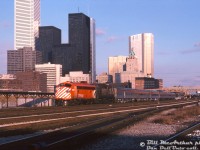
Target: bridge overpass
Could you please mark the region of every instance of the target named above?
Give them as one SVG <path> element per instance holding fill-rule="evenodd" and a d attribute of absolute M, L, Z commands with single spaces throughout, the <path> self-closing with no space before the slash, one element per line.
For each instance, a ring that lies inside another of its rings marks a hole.
<path fill-rule="evenodd" d="M 3 106 L 7 108 L 9 107 L 9 103 L 14 103 L 16 107 L 21 106 L 31 105 L 30 101 L 28 100 L 32 99 L 32 104 L 35 105 L 39 103 L 41 103 L 41 107 L 42 106 L 42 102 L 44 102 L 44 101 L 48 103 L 48 107 L 49 105 L 49 100 L 54 100 L 55 96 L 55 94 L 54 93 L 50 93 L 34 92 L 30 92 L 14 91 L 0 91 L 0 98 L 1 106 Z M 21 103 L 19 106 L 19 99 L 24 99 L 24 104 L 22 105 Z M 15 99 L 12 98 L 14 97 Z"/>

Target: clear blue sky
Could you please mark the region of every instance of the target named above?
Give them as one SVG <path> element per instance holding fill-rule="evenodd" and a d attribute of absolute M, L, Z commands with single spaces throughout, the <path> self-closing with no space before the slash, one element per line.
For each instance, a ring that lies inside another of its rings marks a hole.
<path fill-rule="evenodd" d="M 96 39 L 97 69 L 97 73 L 107 72 L 108 60 L 108 56 L 128 55 L 128 36 L 146 32 L 150 32 L 154 34 L 155 42 L 154 56 L 155 58 L 155 77 L 164 79 L 164 86 L 171 86 L 177 85 L 188 86 L 193 86 L 200 85 L 200 5 L 200 0 L 41 0 L 41 26 L 47 26 L 51 25 L 62 29 L 62 40 L 64 43 L 68 42 L 68 14 L 71 13 L 82 12 L 96 20 L 96 29 L 97 34 Z M 1 0 L 0 11 L 0 74 L 7 72 L 7 60 L 6 51 L 9 49 L 13 49 L 14 37 L 14 0 Z"/>

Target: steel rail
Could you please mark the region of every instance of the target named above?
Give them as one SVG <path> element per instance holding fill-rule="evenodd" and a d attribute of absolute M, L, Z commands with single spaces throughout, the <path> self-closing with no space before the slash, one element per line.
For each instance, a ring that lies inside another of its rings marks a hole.
<path fill-rule="evenodd" d="M 92 109 L 84 110 L 69 112 L 71 111 L 67 112 L 51 113 L 47 113 L 35 115 L 18 116 L 12 117 L 4 117 L 0 118 L 0 122 L 2 120 L 17 119 L 26 118 L 33 117 L 50 116 L 57 115 L 68 114 L 72 114 L 84 112 L 100 111 L 103 110 L 101 111 L 105 110 L 105 111 L 117 109 L 126 108 L 139 107 L 140 109 L 140 107 L 148 105 L 149 107 L 149 104 L 145 104 L 144 105 L 130 106 L 123 106 L 111 108 L 112 107 L 108 108 Z M 172 102 L 173 105 L 174 104 L 180 104 L 180 102 Z M 167 104 L 169 103 L 170 104 L 172 103 L 167 102 L 163 103 L 162 104 L 168 103 Z M 159 104 L 150 104 L 151 105 L 157 105 Z M 195 101 L 190 101 L 193 102 Z M 161 106 L 157 106 L 159 107 Z"/>
<path fill-rule="evenodd" d="M 146 110 L 148 109 L 157 107 L 158 109 L 161 108 L 175 106 L 183 105 L 188 104 L 192 104 L 197 102 L 195 101 L 191 101 L 193 102 L 187 102 L 175 104 L 171 104 L 156 106 L 152 106 L 144 108 L 131 109 L 121 110 L 106 112 L 97 113 L 89 114 L 79 115 L 71 117 L 70 116 L 66 117 L 57 118 L 51 119 L 35 120 L 36 121 L 20 122 L 14 123 L 4 124 L 0 125 L 0 128 L 7 127 L 15 126 L 19 125 L 23 125 L 37 123 L 48 122 L 62 120 L 69 119 L 80 118 L 89 117 L 96 116 L 105 115 L 118 113 L 131 112 L 137 111 L 140 110 Z"/>
<path fill-rule="evenodd" d="M 103 122 L 105 124 L 109 123 L 109 121 L 112 122 L 112 120 L 119 120 L 119 117 L 121 117 L 125 115 L 129 115 L 130 116 L 129 114 L 122 114 L 118 115 L 118 114 L 115 116 L 111 116 L 106 118 L 102 118 L 95 120 L 74 125 L 62 128 L 63 129 L 58 129 L 58 130 L 47 133 L 42 134 L 28 137 L 14 140 L 12 141 L 5 142 L 0 144 L 0 148 L 1 150 L 6 149 L 8 149 L 5 147 L 10 146 L 7 144 L 11 144 L 9 145 L 11 146 L 17 142 L 27 143 L 24 141 L 29 140 L 32 138 L 35 138 L 40 137 L 45 135 L 49 135 L 47 136 L 50 137 L 49 134 L 56 134 L 54 133 L 57 132 L 58 136 L 57 134 L 57 138 L 58 137 L 60 137 L 60 133 L 63 133 L 60 131 L 64 131 L 67 132 L 64 130 L 69 129 L 75 127 L 76 130 L 76 126 L 77 127 L 81 129 L 83 128 L 79 126 L 85 126 L 87 128 L 89 126 L 94 126 L 92 125 L 96 126 L 95 125 L 99 126 L 99 124 Z M 59 139 L 59 141 L 58 139 L 56 143 L 56 141 L 48 144 L 45 146 L 52 146 L 61 142 L 62 142 L 63 139 Z M 84 134 L 89 133 L 88 131 L 85 131 Z M 73 137 L 77 137 L 79 135 L 74 135 Z M 68 139 L 71 139 L 72 137 L 68 137 Z M 54 138 L 56 137 L 56 136 L 54 135 L 53 139 Z M 66 139 L 65 137 L 64 139 Z M 155 110 L 155 107 L 154 108 Z M 37 143 L 36 144 L 37 146 Z"/>
<path fill-rule="evenodd" d="M 125 113 L 123 112 L 127 113 L 134 112 L 134 113 L 136 112 L 145 111 L 149 109 L 154 109 L 155 111 L 155 109 L 167 107 L 167 108 L 170 107 L 180 106 L 181 104 L 181 106 L 184 105 L 188 105 L 196 103 L 196 101 L 191 101 L 193 102 L 187 102 L 183 103 L 173 104 L 164 105 L 161 107 L 160 105 L 159 107 L 153 106 L 145 108 L 132 109 L 126 110 L 120 110 L 112 112 L 98 113 L 98 116 L 99 115 L 108 114 L 117 114 L 116 116 L 118 116 L 118 114 L 116 113 Z M 28 138 L 24 138 L 13 141 L 7 142 L 6 144 L 11 144 L 15 142 L 24 141 L 28 139 L 30 139 L 34 137 L 30 137 Z M 89 115 L 78 115 L 80 116 L 75 116 L 78 117 L 88 117 Z M 97 115 L 97 114 L 90 114 L 92 116 L 93 116 Z M 77 126 L 81 124 L 79 124 L 77 125 L 70 126 L 71 127 Z M 86 131 L 85 130 L 85 134 L 88 133 L 89 131 L 88 129 L 88 132 Z M 63 130 L 62 128 L 61 130 L 57 130 L 56 132 Z M 58 141 L 62 142 L 60 141 L 64 141 L 61 139 L 59 140 Z M 1 144 L 0 146 L 6 145 L 5 144 Z M 68 127 L 64 128 L 66 129 L 69 128 L 69 125 Z M 79 135 L 75 136 L 74 134 L 74 137 L 76 137 Z M 56 144 L 55 142 L 57 141 L 54 141 L 55 145 Z M 49 146 L 52 145 L 51 143 Z M 42 135 L 37 135 L 40 136 Z M 125 114 L 121 114 L 123 115 Z M 104 117 L 103 119 L 105 119 Z M 48 134 L 47 132 L 46 134 Z"/>

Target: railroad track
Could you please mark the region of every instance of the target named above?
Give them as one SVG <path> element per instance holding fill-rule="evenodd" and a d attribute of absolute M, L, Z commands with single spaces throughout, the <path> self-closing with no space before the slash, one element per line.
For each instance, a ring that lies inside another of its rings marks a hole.
<path fill-rule="evenodd" d="M 162 102 L 162 103 L 158 105 L 157 103 L 137 105 L 133 105 L 133 102 L 131 106 L 119 106 L 107 105 L 106 108 L 99 108 L 91 109 L 77 110 L 73 110 L 69 111 L 67 107 L 64 111 L 55 113 L 54 110 L 54 108 L 52 108 L 53 111 L 46 113 L 42 113 L 36 114 L 22 115 L 12 116 L 0 117 L 0 120 L 1 122 L 5 120 L 23 119 L 35 117 L 46 117 L 51 116 L 49 117 L 56 115 L 56 116 L 59 115 L 67 114 L 72 115 L 82 113 L 89 113 L 101 111 L 104 112 L 104 111 L 119 110 L 125 108 L 125 109 L 134 108 L 139 108 L 149 106 L 153 106 L 162 107 L 162 105 L 169 104 L 178 104 L 185 103 L 185 101 L 176 102 L 172 101 L 173 102 Z M 198 102 L 196 101 L 188 101 L 189 103 L 192 102 Z M 19 112 L 16 112 L 14 111 L 15 115 Z M 9 112 L 4 112 L 4 114 L 7 113 Z M 23 110 L 26 111 L 26 110 L 27 109 Z M 36 111 L 38 111 L 37 109 Z"/>
<path fill-rule="evenodd" d="M 41 149 L 48 150 L 54 150 L 59 149 L 63 150 L 67 148 L 72 149 L 78 149 L 82 147 L 82 146 L 91 142 L 95 139 L 97 139 L 103 136 L 109 135 L 109 133 L 116 130 L 131 124 L 132 123 L 140 120 L 145 118 L 145 117 L 157 112 L 161 110 L 150 109 L 152 110 L 133 113 L 130 113 L 126 115 L 121 115 L 113 119 L 109 119 L 109 120 L 103 123 L 97 125 L 91 126 L 85 130 L 81 130 L 80 132 L 76 133 L 69 137 L 67 137 L 57 141 L 53 141 L 53 142 L 48 144 L 43 148 Z M 76 142 L 79 141 L 78 143 Z"/>
<path fill-rule="evenodd" d="M 6 149 L 16 149 L 16 147 L 20 149 L 30 149 L 32 145 L 32 147 L 42 147 L 45 149 L 53 149 L 59 146 L 60 144 L 62 149 L 62 143 L 71 143 L 68 141 L 72 141 L 75 139 L 89 135 L 90 135 L 103 128 L 113 128 L 114 123 L 119 125 L 119 126 L 128 120 L 133 118 L 139 113 L 145 113 L 148 111 L 147 115 L 148 114 L 152 111 L 158 111 L 162 109 L 173 107 L 177 107 L 185 105 L 190 105 L 196 103 L 196 101 L 189 101 L 191 102 L 187 102 L 176 104 L 165 104 L 157 106 L 158 105 L 154 105 L 142 108 L 135 107 L 131 106 L 127 108 L 122 106 L 123 110 L 118 108 L 108 110 L 104 109 L 99 112 L 95 111 L 88 110 L 89 114 L 80 114 L 80 111 L 75 113 L 74 112 L 75 116 L 69 116 L 65 118 L 65 119 L 77 119 L 83 118 L 94 117 L 93 119 L 87 121 L 87 120 L 83 121 L 81 121 L 85 123 L 78 122 L 63 128 L 54 130 L 50 132 L 36 135 L 29 136 L 29 137 L 11 141 L 0 144 L 0 148 L 1 150 Z M 57 120 L 61 119 L 65 120 L 64 119 L 64 118 L 57 118 Z M 6 117 L 1 119 L 6 120 Z M 72 111 L 70 115 L 71 115 L 74 113 Z M 23 116 L 22 116 L 22 118 L 27 118 Z M 98 116 L 100 116 L 99 118 L 95 118 Z M 11 118 L 9 119 L 13 119 L 15 118 Z M 29 124 L 28 121 L 27 124 Z"/>
<path fill-rule="evenodd" d="M 0 109 L 0 117 L 1 119 L 5 118 L 5 119 L 9 117 L 14 117 L 11 119 L 22 117 L 27 118 L 25 117 L 34 116 L 39 116 L 44 115 L 42 116 L 47 116 L 55 114 L 55 115 L 64 113 L 68 113 L 72 112 L 73 113 L 75 112 L 80 113 L 86 111 L 102 110 L 111 109 L 118 109 L 132 107 L 143 107 L 153 105 L 158 105 L 158 103 L 157 101 L 153 101 L 151 102 L 143 102 L 125 103 L 122 104 L 118 103 L 108 104 L 104 104 L 84 105 L 78 106 L 60 107 L 45 107 L 41 108 L 37 107 L 25 108 L 16 108 Z M 160 101 L 160 104 L 169 104 L 185 102 L 185 100 L 183 101 Z"/>
<path fill-rule="evenodd" d="M 114 108 L 101 109 L 93 110 L 87 110 L 81 111 L 67 112 L 57 113 L 45 114 L 35 115 L 12 117 L 8 117 L 0 118 L 0 129 L 3 128 L 7 127 L 20 126 L 29 124 L 42 123 L 56 121 L 69 119 L 80 118 L 104 115 L 108 115 L 112 114 L 128 112 L 142 110 L 140 109 L 152 108 L 154 107 L 159 108 L 175 106 L 183 105 L 186 104 L 186 105 L 191 104 L 195 102 L 196 104 L 196 101 L 190 101 L 192 102 L 176 103 L 166 104 L 158 105 L 154 105 L 156 104 L 145 106 L 147 105 L 137 106 L 122 107 Z"/>
<path fill-rule="evenodd" d="M 76 141 L 81 139 L 82 143 L 80 141 L 79 144 L 83 144 L 87 141 L 91 141 L 94 137 L 99 136 L 106 134 L 108 130 L 109 131 L 114 130 L 123 126 L 129 123 L 133 118 L 137 120 L 142 118 L 146 115 L 148 115 L 152 113 L 153 112 L 158 111 L 160 110 L 149 108 L 147 110 L 140 112 L 130 113 L 118 115 L 111 117 L 100 119 L 93 121 L 76 125 L 59 130 L 34 137 L 25 139 L 17 140 L 7 143 L 1 144 L 0 147 L 1 150 L 8 150 L 17 148 L 26 150 L 31 149 L 60 149 L 58 150 L 67 149 L 72 149 L 77 148 Z"/>

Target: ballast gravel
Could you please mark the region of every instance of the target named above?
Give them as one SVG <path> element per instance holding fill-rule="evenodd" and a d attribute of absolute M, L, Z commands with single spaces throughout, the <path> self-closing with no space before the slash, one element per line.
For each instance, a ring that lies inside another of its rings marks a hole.
<path fill-rule="evenodd" d="M 145 150 L 148 148 L 145 146 L 149 145 L 148 142 L 151 142 L 163 140 L 167 139 L 167 137 L 176 133 L 178 129 L 187 127 L 184 125 L 179 124 L 177 125 L 166 125 L 154 123 L 151 121 L 163 114 L 167 113 L 174 110 L 169 110 L 161 113 L 162 114 L 155 115 L 135 124 L 134 124 L 119 131 L 113 133 L 109 136 L 98 140 L 95 143 L 88 145 L 81 149 L 82 150 Z M 156 145 L 155 143 L 151 145 Z"/>

